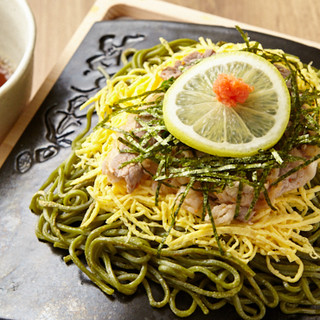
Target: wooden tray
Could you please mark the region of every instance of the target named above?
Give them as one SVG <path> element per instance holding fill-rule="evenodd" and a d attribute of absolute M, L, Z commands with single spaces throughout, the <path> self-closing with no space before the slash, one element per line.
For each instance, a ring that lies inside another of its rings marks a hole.
<path fill-rule="evenodd" d="M 320 43 L 307 40 L 257 27 L 229 19 L 172 4 L 158 0 L 135 0 L 131 2 L 124 0 L 97 0 L 88 13 L 69 42 L 56 64 L 48 75 L 43 83 L 28 105 L 25 108 L 20 117 L 0 146 L 0 168 L 3 163 L 33 117 L 41 104 L 56 81 L 75 51 L 78 47 L 87 33 L 95 22 L 105 20 L 112 20 L 122 18 L 159 20 L 177 21 L 231 27 L 238 25 L 244 29 L 256 31 L 296 41 L 316 48 L 320 48 Z"/>

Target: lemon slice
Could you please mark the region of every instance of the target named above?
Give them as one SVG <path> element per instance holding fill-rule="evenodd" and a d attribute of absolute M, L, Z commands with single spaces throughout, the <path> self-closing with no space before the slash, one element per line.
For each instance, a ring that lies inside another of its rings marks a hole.
<path fill-rule="evenodd" d="M 163 107 L 165 125 L 170 133 L 187 145 L 193 148 L 213 155 L 231 157 L 238 157 L 254 155 L 260 150 L 265 150 L 277 143 L 283 134 L 288 124 L 290 113 L 290 96 L 284 80 L 277 68 L 265 59 L 253 53 L 237 52 L 219 53 L 203 60 L 183 73 L 173 84 L 165 95 Z M 221 74 L 233 77 L 240 80 L 250 88 L 246 98 L 231 104 L 226 103 L 218 97 L 213 88 L 215 82 Z"/>

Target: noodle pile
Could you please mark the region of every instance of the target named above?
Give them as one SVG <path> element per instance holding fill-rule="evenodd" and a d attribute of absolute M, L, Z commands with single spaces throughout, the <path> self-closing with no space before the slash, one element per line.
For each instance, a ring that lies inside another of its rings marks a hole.
<path fill-rule="evenodd" d="M 124 181 L 111 182 L 102 171 L 102 164 L 118 139 L 118 132 L 126 123 L 130 113 L 134 113 L 137 105 L 150 96 L 156 97 L 165 91 L 160 74 L 162 70 L 196 50 L 201 53 L 208 49 L 221 52 L 253 49 L 259 54 L 267 54 L 283 58 L 298 69 L 296 80 L 299 91 L 316 93 L 309 105 L 318 112 L 320 81 L 319 72 L 310 65 L 303 65 L 297 57 L 287 55 L 280 50 L 265 50 L 261 45 L 247 40 L 242 44 L 216 43 L 200 38 L 198 42 L 183 38 L 169 43 L 162 39 L 156 47 L 136 52 L 130 61 L 124 60 L 125 67 L 107 81 L 106 87 L 86 103 L 83 108 L 92 104 L 87 113 L 88 124 L 86 129 L 73 143 L 73 150 L 69 158 L 58 167 L 34 196 L 30 208 L 40 217 L 36 232 L 39 239 L 50 242 L 56 247 L 68 250 L 66 261 L 72 260 L 102 291 L 110 295 L 116 290 L 127 295 L 133 294 L 141 284 L 145 289 L 151 306 L 158 308 L 168 305 L 179 318 L 189 316 L 199 307 L 205 315 L 230 303 L 242 319 L 263 319 L 267 307 L 272 308 L 279 306 L 284 313 L 320 314 L 316 306 L 320 303 L 320 211 L 317 198 L 320 187 L 315 179 L 303 187 L 286 193 L 275 199 L 272 205 L 260 211 L 248 222 L 233 220 L 230 224 L 216 226 L 177 201 L 177 191 L 159 193 L 152 178 L 146 178 L 129 194 Z M 157 283 L 162 289 L 163 295 L 160 301 L 155 299 L 149 282 Z M 178 294 L 182 292 L 193 299 L 189 306 L 179 304 Z M 98 115 L 99 123 L 90 133 L 91 119 L 94 112 Z M 165 137 L 158 144 L 166 145 L 167 141 Z M 186 189 L 192 189 L 191 184 L 186 183 Z M 86 264 L 78 257 L 84 256 Z"/>

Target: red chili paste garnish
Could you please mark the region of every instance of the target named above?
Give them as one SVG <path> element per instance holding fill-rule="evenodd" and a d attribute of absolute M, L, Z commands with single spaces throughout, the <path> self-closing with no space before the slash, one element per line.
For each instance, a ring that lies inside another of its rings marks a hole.
<path fill-rule="evenodd" d="M 213 90 L 216 95 L 218 101 L 228 106 L 233 107 L 237 105 L 237 103 L 244 103 L 254 88 L 246 83 L 241 79 L 237 78 L 230 74 L 219 74 L 217 78 L 213 84 Z"/>

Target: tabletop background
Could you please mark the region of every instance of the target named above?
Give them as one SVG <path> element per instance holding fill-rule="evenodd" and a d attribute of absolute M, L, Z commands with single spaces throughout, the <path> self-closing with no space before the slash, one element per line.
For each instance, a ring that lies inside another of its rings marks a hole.
<path fill-rule="evenodd" d="M 242 22 L 306 39 L 320 42 L 320 0 L 165 0 L 168 2 L 198 10 L 223 17 L 228 18 Z M 89 11 L 95 0 L 27 0 L 34 14 L 37 26 L 37 40 L 35 52 L 35 73 L 33 90 L 35 92 L 46 76 L 54 65 L 62 51 L 88 11 Z M 127 0 L 128 3 L 135 0 Z"/>
<path fill-rule="evenodd" d="M 63 51 L 81 23 L 94 4 L 96 0 L 27 0 L 35 17 L 37 28 L 37 36 L 34 61 L 34 75 L 32 95 L 36 97 L 23 111 L 20 117 L 0 146 L 0 168 L 34 114 L 40 99 L 45 97 L 45 90 L 38 90 L 42 83 L 50 83 L 54 81 L 46 77 L 57 70 L 56 66 Z M 161 0 L 166 2 L 194 9 L 228 19 L 288 35 L 320 43 L 320 0 Z M 123 3 L 134 4 L 134 0 L 122 0 Z M 147 9 L 149 0 L 144 0 Z M 173 16 L 179 16 L 179 9 Z M 105 0 L 107 3 L 112 0 Z"/>

